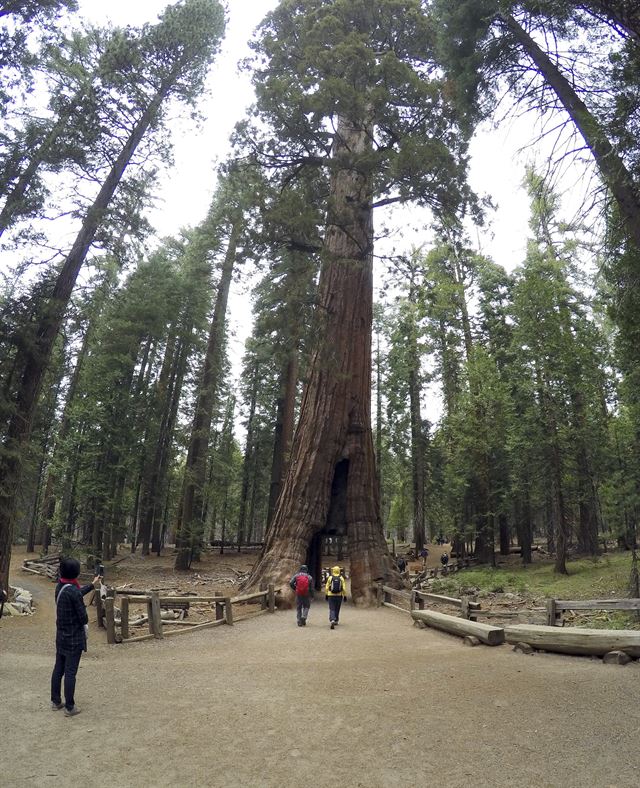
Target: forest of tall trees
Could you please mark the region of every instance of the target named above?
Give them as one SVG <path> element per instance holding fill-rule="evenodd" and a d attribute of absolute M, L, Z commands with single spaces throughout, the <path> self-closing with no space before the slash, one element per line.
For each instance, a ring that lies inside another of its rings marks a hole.
<path fill-rule="evenodd" d="M 565 574 L 571 554 L 597 555 L 608 538 L 635 554 L 640 483 L 640 14 L 628 0 L 521 0 L 281 0 L 256 30 L 244 68 L 251 74 L 255 102 L 235 126 L 226 157 L 210 175 L 215 187 L 208 211 L 169 238 L 149 220 L 162 169 L 170 168 L 174 116 L 205 111 L 205 79 L 221 53 L 228 13 L 218 0 L 180 0 L 141 27 L 92 26 L 81 20 L 74 0 L 0 3 L 0 587 L 7 587 L 12 545 L 59 546 L 92 561 L 112 558 L 123 542 L 144 554 L 175 551 L 175 569 L 188 570 L 204 548 L 264 544 L 247 584 L 284 583 L 302 561 L 318 567 L 322 538 L 340 537 L 350 558 L 353 600 L 368 602 L 376 579 L 400 582 L 386 542 L 390 538 L 421 545 L 441 535 L 490 564 L 516 544 L 529 564 L 534 540 L 555 557 L 555 571 Z M 490 201 L 469 186 L 469 147 L 478 130 L 526 113 L 542 128 L 538 159 L 519 174 L 529 201 L 529 230 L 523 258 L 496 263 L 472 240 L 493 215 Z M 238 355 L 230 331 L 234 286 L 244 291 L 247 339 Z M 422 216 L 420 237 L 396 227 L 392 250 L 381 225 L 404 211 Z M 591 176 L 587 202 L 569 210 L 566 192 Z"/>

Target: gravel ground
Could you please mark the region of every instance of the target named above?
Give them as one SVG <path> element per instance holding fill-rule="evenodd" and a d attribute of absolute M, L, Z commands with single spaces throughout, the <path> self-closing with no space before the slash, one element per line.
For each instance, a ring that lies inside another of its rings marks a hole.
<path fill-rule="evenodd" d="M 72 719 L 49 709 L 48 684 L 53 663 L 54 615 L 51 583 L 16 573 L 15 582 L 32 590 L 39 608 L 35 616 L 0 621 L 0 694 L 3 716 L 0 744 L 0 785 L 5 788 L 99 784 L 122 788 L 204 786 L 285 788 L 302 785 L 377 788 L 432 784 L 439 786 L 543 786 L 638 787 L 640 780 L 638 680 L 640 663 L 606 667 L 601 661 L 546 654 L 525 656 L 513 653 L 510 646 L 466 648 L 458 638 L 413 627 L 409 616 L 390 609 L 364 610 L 344 606 L 339 628 L 330 632 L 324 600 L 314 603 L 307 628 L 297 628 L 292 610 L 161 641 L 109 646 L 92 621 L 90 649 L 81 661 L 76 696 L 83 713 Z"/>

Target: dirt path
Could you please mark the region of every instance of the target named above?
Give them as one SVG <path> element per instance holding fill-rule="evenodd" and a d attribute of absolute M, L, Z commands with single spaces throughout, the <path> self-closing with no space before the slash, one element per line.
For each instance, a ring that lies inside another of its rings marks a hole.
<path fill-rule="evenodd" d="M 308 627 L 297 628 L 291 611 L 166 640 L 108 647 L 103 633 L 92 631 L 90 649 L 81 662 L 76 698 L 84 713 L 71 719 L 49 710 L 48 685 L 53 659 L 52 585 L 41 578 L 18 579 L 42 600 L 37 616 L 0 621 L 0 694 L 3 718 L 0 746 L 0 784 L 5 788 L 99 784 L 122 788 L 204 786 L 285 788 L 302 785 L 382 788 L 413 785 L 462 786 L 637 786 L 640 755 L 637 748 L 640 710 L 637 700 L 640 663 L 618 668 L 587 659 L 549 655 L 521 656 L 508 647 L 468 649 L 458 639 L 413 627 L 408 616 L 392 610 L 357 610 L 347 604 L 339 628 L 329 631 L 324 600 L 313 605 Z"/>

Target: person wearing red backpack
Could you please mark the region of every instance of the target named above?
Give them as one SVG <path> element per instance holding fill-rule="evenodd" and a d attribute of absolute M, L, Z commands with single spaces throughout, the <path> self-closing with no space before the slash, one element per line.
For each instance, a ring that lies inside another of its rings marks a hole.
<path fill-rule="evenodd" d="M 313 594 L 313 577 L 309 574 L 307 565 L 301 565 L 300 569 L 291 579 L 289 585 L 295 591 L 296 597 L 296 602 L 297 622 L 298 626 L 305 626 L 307 619 Z"/>
<path fill-rule="evenodd" d="M 330 627 L 332 631 L 339 622 L 339 617 L 341 605 L 343 600 L 346 602 L 347 598 L 346 593 L 346 581 L 339 566 L 334 566 L 331 571 L 331 576 L 327 579 L 325 587 L 325 598 L 329 604 L 329 615 Z"/>

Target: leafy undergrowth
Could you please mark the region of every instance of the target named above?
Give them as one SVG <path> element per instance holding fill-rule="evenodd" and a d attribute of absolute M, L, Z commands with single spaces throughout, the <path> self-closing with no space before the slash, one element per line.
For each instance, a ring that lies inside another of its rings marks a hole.
<path fill-rule="evenodd" d="M 465 594 L 476 594 L 481 598 L 487 594 L 509 594 L 521 597 L 524 604 L 537 605 L 543 604 L 546 598 L 567 599 L 602 599 L 628 597 L 629 591 L 629 580 L 631 568 L 631 557 L 629 552 L 605 553 L 597 558 L 582 558 L 567 562 L 568 575 L 555 575 L 553 560 L 539 560 L 527 567 L 510 564 L 507 568 L 475 568 L 432 582 L 429 589 L 435 592 L 458 596 Z M 634 614 L 595 611 L 591 613 L 564 616 L 566 624 L 610 629 L 640 628 L 640 624 Z"/>

